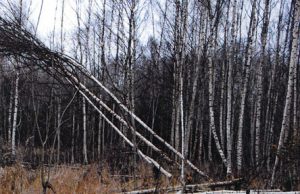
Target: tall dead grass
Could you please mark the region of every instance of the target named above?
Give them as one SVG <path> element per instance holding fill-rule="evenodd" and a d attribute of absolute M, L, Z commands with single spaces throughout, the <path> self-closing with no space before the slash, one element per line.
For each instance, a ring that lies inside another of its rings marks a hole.
<path fill-rule="evenodd" d="M 86 166 L 67 166 L 63 165 L 49 168 L 47 166 L 45 175 L 50 168 L 49 181 L 58 194 L 78 194 L 119 193 L 125 191 L 130 191 L 136 189 L 143 189 L 152 187 L 156 187 L 160 188 L 170 186 L 170 184 L 176 184 L 176 181 L 170 181 L 162 176 L 158 179 L 154 178 L 151 167 L 141 163 L 138 167 L 135 183 L 132 175 L 123 175 L 116 173 L 113 176 L 110 172 L 108 165 L 104 165 L 101 169 L 98 165 L 93 164 Z M 41 173 L 41 169 L 34 170 L 28 169 L 19 164 L 13 166 L 0 169 L 0 194 L 25 194 L 42 193 Z M 53 193 L 49 189 L 46 194 Z"/>

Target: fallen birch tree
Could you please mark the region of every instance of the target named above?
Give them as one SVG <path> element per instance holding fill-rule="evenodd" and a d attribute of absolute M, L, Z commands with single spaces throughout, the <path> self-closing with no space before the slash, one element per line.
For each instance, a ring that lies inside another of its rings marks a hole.
<path fill-rule="evenodd" d="M 81 93 L 106 121 L 132 148 L 135 145 L 121 132 L 87 96 L 88 95 L 92 97 L 97 103 L 103 107 L 123 124 L 130 129 L 144 142 L 150 147 L 161 155 L 166 159 L 170 161 L 170 159 L 160 149 L 155 146 L 125 121 L 122 117 L 118 115 L 111 109 L 83 84 L 78 80 L 83 76 L 91 80 L 99 86 L 127 113 L 153 136 L 181 159 L 184 159 L 183 155 L 161 137 L 135 114 L 130 110 L 107 88 L 85 68 L 75 60 L 70 57 L 58 52 L 52 51 L 48 48 L 29 32 L 22 28 L 17 28 L 15 23 L 7 21 L 0 17 L 0 52 L 8 56 L 19 56 L 25 60 L 32 61 L 43 70 L 60 81 L 64 78 L 72 84 L 75 88 L 79 89 Z M 145 160 L 159 169 L 164 174 L 168 177 L 172 175 L 165 170 L 155 161 L 138 150 L 138 154 Z M 209 178 L 206 174 L 200 170 L 188 160 L 186 162 L 191 168 L 204 177 Z"/>

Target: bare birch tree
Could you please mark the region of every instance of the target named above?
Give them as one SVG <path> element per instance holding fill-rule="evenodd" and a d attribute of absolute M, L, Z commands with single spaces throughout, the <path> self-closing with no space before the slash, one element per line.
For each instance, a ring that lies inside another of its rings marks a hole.
<path fill-rule="evenodd" d="M 271 183 L 271 187 L 273 187 L 274 186 L 275 176 L 279 161 L 279 157 L 280 157 L 284 141 L 284 137 L 287 130 L 288 130 L 287 126 L 288 126 L 289 117 L 290 113 L 292 96 L 293 82 L 294 73 L 297 61 L 297 59 L 299 56 L 298 48 L 299 34 L 300 11 L 300 1 L 296 1 L 295 5 L 293 19 L 294 17 L 294 26 L 292 34 L 291 53 L 289 64 L 289 69 L 288 78 L 287 89 L 284 108 L 283 116 L 280 134 L 276 155 L 275 161 L 272 172 Z"/>
<path fill-rule="evenodd" d="M 16 139 L 17 121 L 18 110 L 19 102 L 19 72 L 16 73 L 15 85 L 14 100 L 13 113 L 12 130 L 12 139 L 11 137 L 12 143 L 11 141 L 12 155 L 13 159 L 15 159 L 16 155 Z"/>
<path fill-rule="evenodd" d="M 231 139 L 232 131 L 232 80 L 233 82 L 232 74 L 235 56 L 234 54 L 235 50 L 236 32 L 236 14 L 237 0 L 234 0 L 232 7 L 232 11 L 231 32 L 231 39 L 229 51 L 228 71 L 228 75 L 227 80 L 228 78 L 227 85 L 227 118 L 226 122 L 227 126 L 226 132 L 227 140 L 227 175 L 231 177 L 232 171 L 232 137 Z"/>
<path fill-rule="evenodd" d="M 237 168 L 239 172 L 241 171 L 242 167 L 243 147 L 243 139 L 244 119 L 244 112 L 245 108 L 246 96 L 248 85 L 250 73 L 250 67 L 252 58 L 253 40 L 256 28 L 256 0 L 254 0 L 252 4 L 252 9 L 251 13 L 249 29 L 248 34 L 248 40 L 246 49 L 245 54 L 245 69 L 243 73 L 244 77 L 242 85 L 242 90 L 240 106 L 239 121 L 238 131 L 237 150 Z"/>
<path fill-rule="evenodd" d="M 267 38 L 268 33 L 269 17 L 269 4 L 269 0 L 265 0 L 264 3 L 263 23 L 261 35 L 261 53 L 258 70 L 257 75 L 257 97 L 256 104 L 257 102 L 256 109 L 256 122 L 255 127 L 256 125 L 255 135 L 256 133 L 255 142 L 255 156 L 256 166 L 258 167 L 260 160 L 260 156 L 261 148 L 260 150 L 261 145 L 260 141 L 261 137 L 261 128 L 262 102 L 263 88 L 262 84 L 262 80 L 263 74 L 262 76 L 263 71 L 262 70 L 266 60 L 265 57 Z"/>

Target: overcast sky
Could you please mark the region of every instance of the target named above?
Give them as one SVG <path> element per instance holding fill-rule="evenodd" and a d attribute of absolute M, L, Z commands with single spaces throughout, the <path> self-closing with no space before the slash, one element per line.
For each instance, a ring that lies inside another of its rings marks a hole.
<path fill-rule="evenodd" d="M 23 7 L 28 8 L 22 12 L 30 13 L 29 21 L 35 26 L 37 25 L 42 3 L 43 1 L 42 11 L 40 17 L 39 24 L 37 30 L 37 36 L 41 39 L 46 43 L 50 41 L 49 37 L 53 30 L 55 24 L 55 32 L 60 34 L 60 26 L 62 10 L 62 6 L 63 0 L 23 0 Z M 77 25 L 76 12 L 76 0 L 64 0 L 64 31 L 67 38 L 70 35 Z M 151 26 L 152 24 L 142 22 L 142 26 L 140 26 L 138 34 L 140 40 L 147 42 L 146 41 L 151 34 L 154 34 Z M 0 0 L 0 10 L 2 10 L 2 13 L 7 13 L 7 10 L 15 9 L 16 5 L 19 6 L 18 4 L 19 0 Z M 82 14 L 81 16 L 83 21 L 86 13 L 88 2 L 87 0 L 81 0 L 81 10 Z M 93 2 L 93 9 L 101 10 L 103 0 L 97 0 Z M 145 6 L 145 4 L 149 4 L 150 0 L 141 0 L 141 3 L 145 10 L 149 8 L 149 6 Z M 159 14 L 154 14 L 155 20 L 159 20 Z M 126 24 L 124 28 L 127 28 Z"/>
<path fill-rule="evenodd" d="M 56 20 L 60 22 L 61 15 L 62 11 L 62 0 L 58 0 L 58 6 L 56 0 L 44 0 L 43 10 L 41 14 L 40 23 L 38 27 L 38 31 L 41 33 L 49 33 L 53 28 L 55 20 L 55 14 L 56 16 Z M 64 20 L 66 25 L 64 27 L 68 30 L 75 26 L 75 21 L 76 16 L 75 13 L 75 9 L 74 0 L 65 0 L 64 16 Z M 33 7 L 33 18 L 38 18 L 38 16 L 41 5 L 42 0 L 34 0 Z M 57 5 L 57 9 L 56 11 L 56 7 Z"/>
<path fill-rule="evenodd" d="M 30 16 L 29 20 L 36 26 L 38 17 L 40 12 L 41 4 L 43 1 L 43 6 L 38 27 L 37 31 L 38 37 L 42 39 L 45 42 L 49 42 L 49 37 L 54 28 L 54 24 L 56 24 L 56 33 L 60 33 L 60 23 L 62 11 L 62 0 L 23 0 L 23 6 L 30 9 Z M 64 9 L 64 31 L 67 36 L 71 34 L 72 29 L 77 26 L 75 10 L 76 8 L 76 0 L 65 0 Z M 142 41 L 146 41 L 153 31 L 150 22 L 146 23 L 140 28 L 139 37 Z M 245 34 L 246 34 L 251 7 L 249 4 L 250 0 L 246 0 L 244 8 L 243 27 L 242 27 Z M 273 23 L 277 22 L 279 2 L 278 0 L 271 0 L 272 10 L 270 26 L 271 28 Z M 19 2 L 19 0 L 0 0 L 0 8 L 5 14 L 6 10 L 10 10 L 13 2 Z M 86 11 L 87 0 L 80 0 L 83 2 L 81 8 L 83 13 Z M 103 4 L 102 0 L 97 0 L 97 6 L 94 2 L 94 8 Z M 155 14 L 154 16 L 157 21 L 159 20 L 159 14 Z M 290 0 L 286 0 L 286 5 L 290 5 Z M 150 0 L 140 0 L 143 2 L 150 2 Z M 262 7 L 263 0 L 260 7 Z M 163 3 L 163 0 L 159 1 Z M 273 36 L 268 36 L 271 38 Z"/>

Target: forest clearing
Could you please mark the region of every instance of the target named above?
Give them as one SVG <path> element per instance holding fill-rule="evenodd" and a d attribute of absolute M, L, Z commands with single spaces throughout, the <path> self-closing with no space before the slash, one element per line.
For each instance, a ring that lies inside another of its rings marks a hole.
<path fill-rule="evenodd" d="M 294 191 L 300 191 L 300 51 L 300 0 L 86 0 L 0 0 L 0 193 L 193 193 L 217 190 L 234 190 L 248 193 Z"/>

